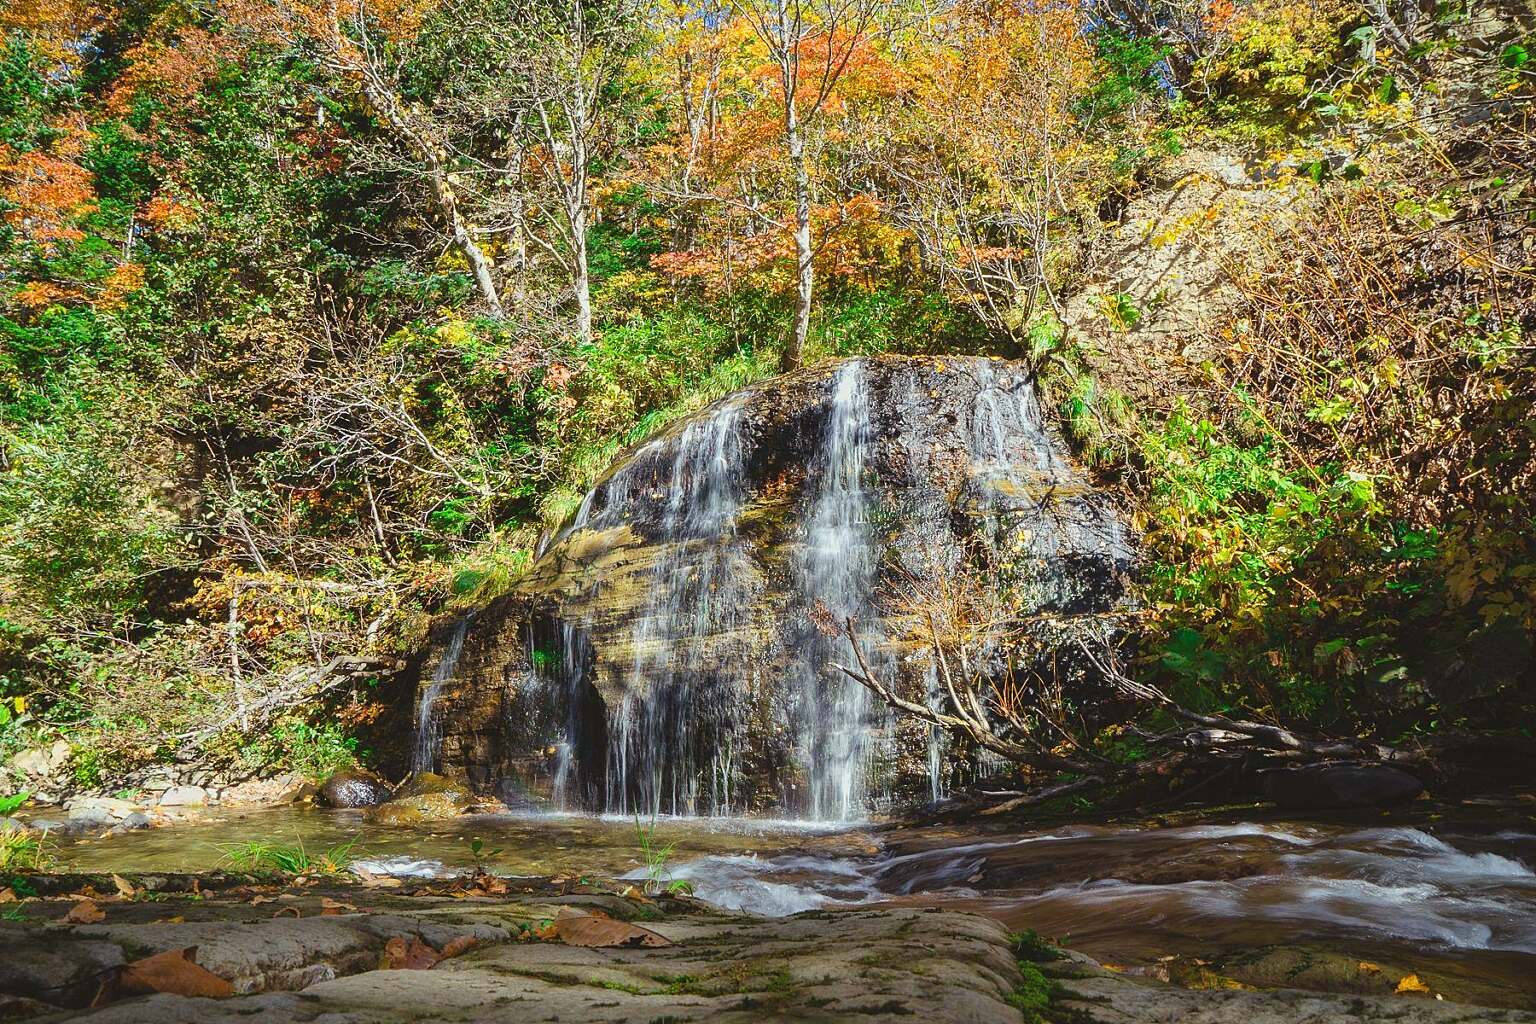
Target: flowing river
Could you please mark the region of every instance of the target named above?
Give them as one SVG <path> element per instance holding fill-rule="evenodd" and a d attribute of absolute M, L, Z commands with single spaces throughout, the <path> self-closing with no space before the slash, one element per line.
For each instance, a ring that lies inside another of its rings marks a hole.
<path fill-rule="evenodd" d="M 663 818 L 654 825 L 653 848 L 673 844 L 663 875 L 691 884 L 697 896 L 722 906 L 773 915 L 889 901 L 971 910 L 996 917 L 1014 929 L 1035 931 L 1122 969 L 1197 984 L 1207 971 L 1264 987 L 1294 986 L 1349 991 L 1356 977 L 1376 972 L 1421 975 L 1449 998 L 1506 1006 L 1536 1006 L 1536 832 L 1519 817 L 1477 826 L 1422 811 L 1369 822 L 1256 820 L 1170 825 L 1069 825 L 1025 831 L 973 826 L 834 826 L 787 821 Z M 300 842 L 313 854 L 349 842 L 360 866 L 376 873 L 425 876 L 458 872 L 475 864 L 469 841 L 480 838 L 489 868 L 506 875 L 646 876 L 635 820 L 575 815 L 476 816 L 407 829 L 368 824 L 358 812 L 283 809 L 213 811 L 199 822 L 98 839 L 63 838 L 57 844 L 61 864 L 83 871 L 192 871 L 218 867 L 231 844 L 252 841 Z"/>

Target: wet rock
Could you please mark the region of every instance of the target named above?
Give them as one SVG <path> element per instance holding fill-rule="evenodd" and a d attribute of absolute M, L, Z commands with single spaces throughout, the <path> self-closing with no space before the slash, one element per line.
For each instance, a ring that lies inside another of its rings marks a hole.
<path fill-rule="evenodd" d="M 369 807 L 389 801 L 392 794 L 389 786 L 372 773 L 354 770 L 337 772 L 323 782 L 315 795 L 316 802 L 322 806 L 337 808 L 356 808 Z"/>
<path fill-rule="evenodd" d="M 0 816 L 0 835 L 6 835 L 15 832 L 26 832 L 30 830 L 27 824 L 15 818 Z"/>
<path fill-rule="evenodd" d="M 1266 772 L 1264 779 L 1265 795 L 1280 807 L 1299 810 L 1388 806 L 1409 801 L 1423 792 L 1424 786 L 1416 777 L 1389 765 L 1375 764 L 1321 764 Z"/>
<path fill-rule="evenodd" d="M 209 794 L 205 789 L 199 786 L 177 786 L 165 791 L 158 800 L 157 806 L 177 808 L 182 807 L 198 807 L 205 806 L 209 801 Z"/>
<path fill-rule="evenodd" d="M 140 810 L 139 805 L 129 800 L 101 797 L 84 797 L 70 801 L 66 806 L 69 819 L 94 824 L 110 824 Z"/>
<path fill-rule="evenodd" d="M 151 827 L 152 821 L 148 814 L 141 812 L 135 812 L 125 817 L 119 824 L 118 828 L 127 831 L 139 830 Z"/>
<path fill-rule="evenodd" d="M 395 825 L 409 825 L 457 817 L 463 813 L 468 805 L 462 794 L 442 793 L 427 793 L 401 798 L 370 808 L 366 819 L 376 824 Z"/>
<path fill-rule="evenodd" d="M 405 781 L 394 794 L 396 799 L 414 797 L 432 794 L 446 794 L 467 804 L 471 799 L 466 784 L 431 772 L 417 772 Z"/>

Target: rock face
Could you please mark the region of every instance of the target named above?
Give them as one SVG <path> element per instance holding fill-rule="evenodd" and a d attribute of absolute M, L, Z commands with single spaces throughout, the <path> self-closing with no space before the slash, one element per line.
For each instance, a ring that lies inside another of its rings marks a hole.
<path fill-rule="evenodd" d="M 896 722 L 857 684 L 832 668 L 855 657 L 836 627 L 851 618 L 871 666 L 917 697 L 938 700 L 935 668 L 886 599 L 913 579 L 1006 579 L 1015 614 L 1103 612 L 1118 607 L 1133 542 L 1110 502 L 1092 488 L 1041 414 L 1031 380 L 1021 367 L 997 360 L 880 358 L 846 361 L 769 380 L 723 399 L 628 453 L 587 496 L 576 516 L 542 552 L 519 592 L 439 627 L 420 674 L 416 768 L 460 773 L 507 799 L 630 813 L 730 814 L 769 811 L 822 819 L 853 819 L 891 799 L 935 796 L 972 762 L 915 722 Z M 1072 645 L 1059 635 L 1025 658 L 1020 649 L 982 651 L 997 670 L 1025 676 L 1049 661 L 1070 674 Z"/>
<path fill-rule="evenodd" d="M 1392 766 L 1376 764 L 1318 764 L 1298 768 L 1270 771 L 1263 776 L 1266 796 L 1280 806 L 1288 809 L 1353 808 L 1387 806 L 1412 800 L 1424 791 L 1424 784 L 1416 777 Z"/>

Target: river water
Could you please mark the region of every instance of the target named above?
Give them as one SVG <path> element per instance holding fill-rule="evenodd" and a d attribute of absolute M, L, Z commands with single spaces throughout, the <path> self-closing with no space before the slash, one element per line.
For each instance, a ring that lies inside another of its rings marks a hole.
<path fill-rule="evenodd" d="M 675 844 L 666 869 L 669 878 L 690 882 L 699 897 L 724 907 L 774 915 L 887 901 L 971 910 L 996 917 L 1013 929 L 1034 931 L 1127 970 L 1175 978 L 1208 969 L 1252 983 L 1369 991 L 1372 983 L 1414 972 L 1445 997 L 1505 1006 L 1536 1006 L 1536 828 L 1520 826 L 1526 815 L 1490 825 L 1439 822 L 1422 813 L 1411 819 L 1306 823 L 1278 820 L 1227 821 L 1167 827 L 1070 825 L 1026 831 L 974 827 L 833 826 L 744 819 L 660 819 L 651 845 Z M 301 842 L 312 852 L 355 840 L 354 854 L 372 872 L 442 875 L 472 866 L 471 839 L 482 839 L 492 870 L 509 875 L 645 876 L 635 820 L 573 815 L 470 817 L 411 829 L 370 825 L 356 812 L 284 809 L 210 812 L 201 822 L 97 839 L 59 839 L 56 850 L 63 864 L 84 871 L 203 870 L 218 867 L 229 845 L 249 840 Z"/>

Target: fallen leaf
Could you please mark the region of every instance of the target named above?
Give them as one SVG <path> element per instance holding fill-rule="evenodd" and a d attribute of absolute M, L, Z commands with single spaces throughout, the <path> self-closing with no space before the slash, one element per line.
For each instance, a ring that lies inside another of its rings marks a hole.
<path fill-rule="evenodd" d="M 296 918 L 301 918 L 302 914 L 299 908 L 294 906 L 289 906 L 278 910 L 272 916 L 275 918 L 290 915 Z"/>
<path fill-rule="evenodd" d="M 587 947 L 664 947 L 673 944 L 665 936 L 640 926 L 603 916 L 563 911 L 554 921 L 555 931 L 563 942 L 569 945 Z"/>
<path fill-rule="evenodd" d="M 395 888 L 400 887 L 405 883 L 399 878 L 390 876 L 369 874 L 365 877 L 360 876 L 361 884 L 370 888 Z"/>
<path fill-rule="evenodd" d="M 463 954 L 478 945 L 478 939 L 472 935 L 461 935 L 455 937 L 447 942 L 440 951 L 440 958 L 444 960 Z"/>
<path fill-rule="evenodd" d="M 65 917 L 66 922 L 77 924 L 90 924 L 102 921 L 106 914 L 96 903 L 89 899 L 82 899 L 74 905 Z"/>
<path fill-rule="evenodd" d="M 388 940 L 385 946 L 381 963 L 381 969 L 425 970 L 430 968 L 441 959 L 440 954 L 429 945 L 418 938 L 407 939 L 399 935 Z"/>
<path fill-rule="evenodd" d="M 196 963 L 197 946 L 159 953 L 130 963 L 102 984 L 92 1005 L 99 1006 L 124 996 L 157 993 L 164 993 L 192 997 L 225 998 L 234 994 L 231 982 Z"/>
<path fill-rule="evenodd" d="M 349 913 L 355 913 L 359 910 L 356 906 L 335 900 L 329 897 L 322 897 L 321 904 L 321 916 L 337 916 Z"/>
<path fill-rule="evenodd" d="M 1380 973 L 1381 969 L 1379 965 L 1375 963 L 1366 961 L 1360 961 L 1358 965 L 1358 970 L 1362 973 L 1368 973 L 1373 974 Z"/>
<path fill-rule="evenodd" d="M 139 894 L 140 890 L 134 886 L 120 875 L 113 873 L 111 877 L 119 895 L 130 900 Z"/>
<path fill-rule="evenodd" d="M 18 898 L 13 890 L 9 888 L 0 889 L 0 904 L 6 904 L 16 902 Z"/>
<path fill-rule="evenodd" d="M 1398 983 L 1395 990 L 1397 994 L 1414 993 L 1430 994 L 1430 988 L 1415 974 L 1410 974 L 1403 977 Z"/>
<path fill-rule="evenodd" d="M 185 923 L 185 916 L 177 915 L 169 917 L 156 919 L 153 923 L 159 924 L 164 923 L 169 923 L 174 924 Z"/>

